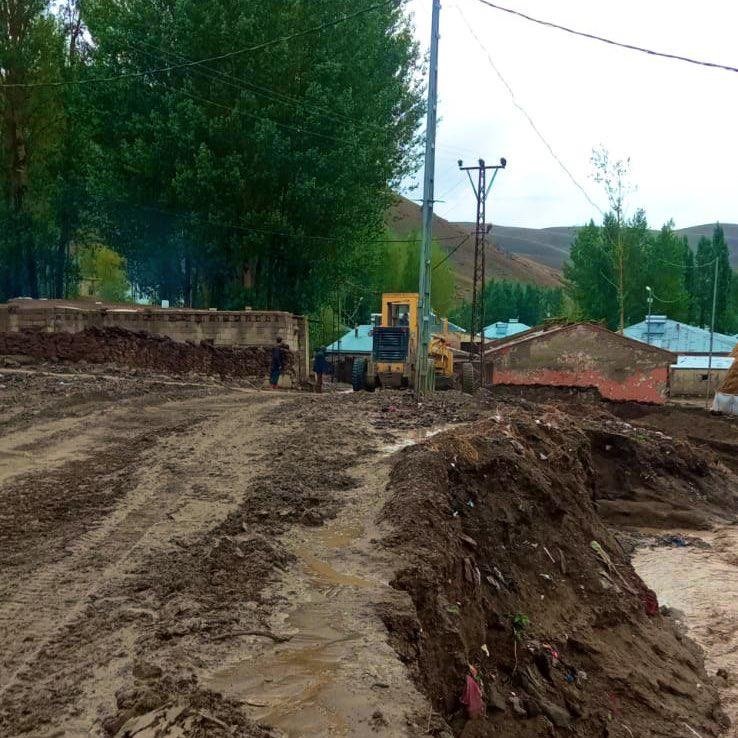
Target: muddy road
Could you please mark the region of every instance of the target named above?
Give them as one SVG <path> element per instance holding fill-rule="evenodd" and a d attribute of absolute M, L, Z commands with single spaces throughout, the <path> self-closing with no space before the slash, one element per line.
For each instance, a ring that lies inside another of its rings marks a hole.
<path fill-rule="evenodd" d="M 141 375 L 63 374 L 17 370 L 3 373 L 0 462 L 0 734 L 42 736 L 154 735 L 157 730 L 183 730 L 185 735 L 268 735 L 260 720 L 280 735 L 357 734 L 380 727 L 386 735 L 411 735 L 427 714 L 426 704 L 389 645 L 375 603 L 400 596 L 388 585 L 395 563 L 374 543 L 384 535 L 374 522 L 383 503 L 392 449 L 411 430 L 473 417 L 462 401 L 419 412 L 408 403 L 348 395 L 317 396 L 261 392 L 209 382 L 173 382 Z"/>
<path fill-rule="evenodd" d="M 262 393 L 249 385 L 191 376 L 184 378 L 105 367 L 0 367 L 0 736 L 55 737 L 372 736 L 566 735 L 624 737 L 637 728 L 643 736 L 721 735 L 724 721 L 711 675 L 724 661 L 708 652 L 707 675 L 698 648 L 682 643 L 670 618 L 647 611 L 650 596 L 610 532 L 612 526 L 658 524 L 665 529 L 682 519 L 701 522 L 704 535 L 720 514 L 737 510 L 735 478 L 714 449 L 698 450 L 684 439 L 694 423 L 651 412 L 641 428 L 624 421 L 600 406 L 491 399 L 483 403 L 449 392 L 418 406 L 406 395 Z M 459 700 L 469 662 L 477 664 L 486 684 L 487 718 L 469 722 Z M 527 625 L 518 633 L 510 624 L 515 613 Z"/>

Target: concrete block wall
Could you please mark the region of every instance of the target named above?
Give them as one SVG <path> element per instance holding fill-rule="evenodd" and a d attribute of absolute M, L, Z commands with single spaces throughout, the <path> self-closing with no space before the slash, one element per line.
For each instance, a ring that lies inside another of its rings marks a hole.
<path fill-rule="evenodd" d="M 0 331 L 35 330 L 49 332 L 79 332 L 91 327 L 107 328 L 116 327 L 127 330 L 163 335 L 180 342 L 192 342 L 211 341 L 214 345 L 233 346 L 269 346 L 274 344 L 277 336 L 281 336 L 288 348 L 297 354 L 299 381 L 307 380 L 309 369 L 308 321 L 304 317 L 277 311 L 217 311 L 186 309 L 172 309 L 142 306 L 125 307 L 62 301 L 30 300 L 21 299 L 0 305 Z"/>

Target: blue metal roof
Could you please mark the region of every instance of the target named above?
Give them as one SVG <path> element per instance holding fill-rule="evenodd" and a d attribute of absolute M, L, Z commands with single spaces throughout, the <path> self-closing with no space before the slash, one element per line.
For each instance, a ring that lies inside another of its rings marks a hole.
<path fill-rule="evenodd" d="M 676 364 L 671 364 L 672 368 L 681 369 L 702 369 L 707 370 L 710 363 L 709 355 L 700 355 L 698 356 L 679 356 Z M 732 366 L 734 359 L 730 357 L 713 356 L 711 362 L 711 368 L 718 370 L 727 370 Z"/>
<path fill-rule="evenodd" d="M 623 331 L 625 336 L 679 354 L 707 354 L 710 350 L 710 331 L 694 326 L 669 319 L 663 315 L 652 315 L 650 318 L 627 328 Z M 738 342 L 738 338 L 715 332 L 713 339 L 713 353 L 730 353 Z"/>
<path fill-rule="evenodd" d="M 370 354 L 372 350 L 372 338 L 369 333 L 373 327 L 370 325 L 359 325 L 357 329 L 353 329 L 349 331 L 337 341 L 329 345 L 326 349 L 326 353 L 347 353 L 349 354 L 362 353 Z"/>
<path fill-rule="evenodd" d="M 515 319 L 511 319 L 507 321 L 499 321 L 488 326 L 484 330 L 485 339 L 492 340 L 501 339 L 529 330 L 530 326 L 522 323 Z"/>
<path fill-rule="evenodd" d="M 369 333 L 373 326 L 368 325 L 359 325 L 357 329 L 352 329 L 342 336 L 340 340 L 340 350 L 338 340 L 326 347 L 326 353 L 331 353 L 352 354 L 363 353 L 370 354 L 372 351 L 373 340 Z M 464 329 L 450 322 L 448 326 L 450 332 L 461 333 L 465 333 Z M 432 331 L 439 333 L 444 329 L 441 324 L 434 324 Z"/>

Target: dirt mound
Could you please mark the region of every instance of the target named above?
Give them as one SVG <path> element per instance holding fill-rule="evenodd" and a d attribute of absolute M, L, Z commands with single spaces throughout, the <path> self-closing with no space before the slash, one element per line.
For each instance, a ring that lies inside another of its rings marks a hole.
<path fill-rule="evenodd" d="M 77 333 L 50 333 L 31 331 L 0 333 L 0 355 L 29 356 L 39 360 L 76 362 L 83 361 L 94 364 L 112 363 L 130 367 L 176 374 L 193 373 L 226 377 L 264 377 L 268 372 L 272 350 L 267 347 L 217 347 L 210 343 L 177 342 L 167 337 L 143 332 L 134 332 L 119 328 L 89 328 Z M 294 354 L 286 352 L 288 371 L 294 361 Z"/>
<path fill-rule="evenodd" d="M 394 646 L 443 719 L 434 722 L 434 735 L 450 730 L 465 737 L 495 735 L 518 738 L 566 734 L 590 737 L 663 736 L 719 736 L 728 722 L 720 708 L 716 690 L 705 673 L 700 651 L 659 611 L 655 597 L 631 567 L 627 556 L 601 519 L 594 497 L 610 492 L 616 476 L 602 476 L 599 445 L 616 439 L 607 454 L 615 455 L 665 493 L 666 480 L 686 477 L 704 482 L 714 471 L 704 456 L 674 442 L 666 458 L 649 459 L 657 441 L 625 435 L 623 427 L 585 427 L 571 416 L 550 408 L 527 408 L 500 404 L 497 416 L 439 436 L 406 452 L 391 475 L 393 495 L 382 515 L 396 531 L 385 542 L 408 562 L 392 584 L 410 596 L 408 609 L 380 608 Z M 483 718 L 469 721 L 460 699 L 472 664 L 478 669 L 487 712 Z"/>
<path fill-rule="evenodd" d="M 738 394 L 738 362 L 734 362 L 733 366 L 729 370 L 722 384 L 719 389 L 720 392 L 726 394 Z"/>

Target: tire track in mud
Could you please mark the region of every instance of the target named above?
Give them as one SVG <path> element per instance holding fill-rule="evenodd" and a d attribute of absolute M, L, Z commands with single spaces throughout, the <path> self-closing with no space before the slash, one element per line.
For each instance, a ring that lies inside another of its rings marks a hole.
<path fill-rule="evenodd" d="M 65 648 L 65 640 L 72 644 L 77 640 L 69 636 L 101 591 L 127 579 L 129 569 L 149 548 L 167 545 L 171 537 L 202 528 L 223 515 L 234 505 L 241 485 L 230 485 L 230 495 L 218 490 L 209 495 L 207 485 L 191 483 L 202 476 L 208 462 L 217 463 L 222 454 L 223 441 L 239 431 L 239 423 L 225 414 L 215 419 L 218 401 L 177 403 L 153 417 L 130 416 L 130 428 L 148 426 L 147 431 L 117 443 L 88 460 L 86 483 L 103 488 L 110 484 L 110 474 L 106 474 L 105 459 L 117 459 L 114 468 L 123 475 L 123 483 L 110 509 L 98 520 L 76 521 L 77 534 L 56 561 L 44 561 L 44 541 L 21 541 L 27 554 L 43 561 L 41 568 L 27 572 L 5 565 L 3 579 L 7 581 L 11 575 L 16 581 L 8 587 L 0 611 L 0 642 L 7 644 L 0 657 L 0 699 L 13 697 L 22 703 L 26 687 L 35 693 L 40 685 L 34 666 L 46 652 Z M 72 481 L 86 466 L 73 461 Z M 32 488 L 37 479 L 35 474 L 23 479 L 24 487 Z M 205 420 L 214 421 L 209 430 L 202 430 Z M 43 674 L 41 681 L 53 680 L 53 675 Z M 100 513 L 95 507 L 82 513 Z M 254 409 L 263 403 L 250 401 Z"/>
<path fill-rule="evenodd" d="M 67 554 L 59 561 L 49 564 L 30 576 L 13 592 L 7 596 L 0 610 L 0 641 L 10 645 L 4 649 L 0 666 L 0 698 L 7 692 L 50 641 L 81 614 L 90 598 L 103 583 L 107 582 L 133 552 L 163 515 L 169 514 L 168 508 L 153 504 L 162 490 L 150 490 L 134 484 L 133 488 L 99 525 L 84 532 L 66 548 Z M 132 443 L 134 451 L 127 449 L 125 466 L 131 466 L 139 457 L 138 452 L 150 444 L 150 433 Z M 183 429 L 183 425 L 159 429 L 164 435 Z M 53 599 L 52 592 L 64 592 L 63 598 Z M 26 484 L 32 484 L 32 477 Z M 105 484 L 104 476 L 100 481 Z"/>
<path fill-rule="evenodd" d="M 367 729 L 382 725 L 381 708 L 393 723 L 391 734 L 405 735 L 408 706 L 426 705 L 387 643 L 386 630 L 374 608 L 377 599 L 393 599 L 382 557 L 367 560 L 368 549 L 376 557 L 376 532 L 371 521 L 383 499 L 386 469 L 375 452 L 385 435 L 369 413 L 385 413 L 375 398 L 234 392 L 214 399 L 177 401 L 160 408 L 161 425 L 182 421 L 186 431 L 156 435 L 151 416 L 132 409 L 116 424 L 126 438 L 149 437 L 152 449 L 143 448 L 121 465 L 128 485 L 104 514 L 96 513 L 95 526 L 79 527 L 57 560 L 44 559 L 37 540 L 28 582 L 18 583 L 20 567 L 9 569 L 17 584 L 2 612 L 16 620 L 0 625 L 0 638 L 12 643 L 12 664 L 0 652 L 0 735 L 47 735 L 49 724 L 61 735 L 113 736 L 129 719 L 176 704 L 190 705 L 194 689 L 201 698 L 201 683 L 222 664 L 259 656 L 269 643 L 247 634 L 296 628 L 291 658 L 302 664 L 305 656 L 317 669 L 326 655 L 334 672 L 317 698 L 332 712 L 331 725 Z M 219 701 L 211 714 L 225 722 L 248 713 L 240 703 Z M 416 410 L 390 401 L 393 428 L 400 414 L 414 427 Z M 106 484 L 108 469 L 88 466 L 87 482 Z M 345 683 L 359 685 L 359 699 L 342 693 Z M 149 680 L 140 678 L 140 664 L 160 675 Z M 313 712 L 315 736 L 327 722 Z M 269 650 L 270 668 L 279 669 L 279 654 Z M 196 428 L 187 428 L 187 421 L 202 414 L 204 421 Z M 24 629 L 33 629 L 34 642 L 20 642 Z M 107 435 L 105 454 L 118 450 Z M 239 736 L 264 735 L 247 727 Z M 385 681 L 391 682 L 393 695 L 388 702 Z M 302 717 L 289 709 L 286 722 Z M 359 519 L 362 530 L 345 531 Z M 358 583 L 367 577 L 372 585 L 366 589 Z M 283 574 L 282 586 L 271 586 Z"/>

